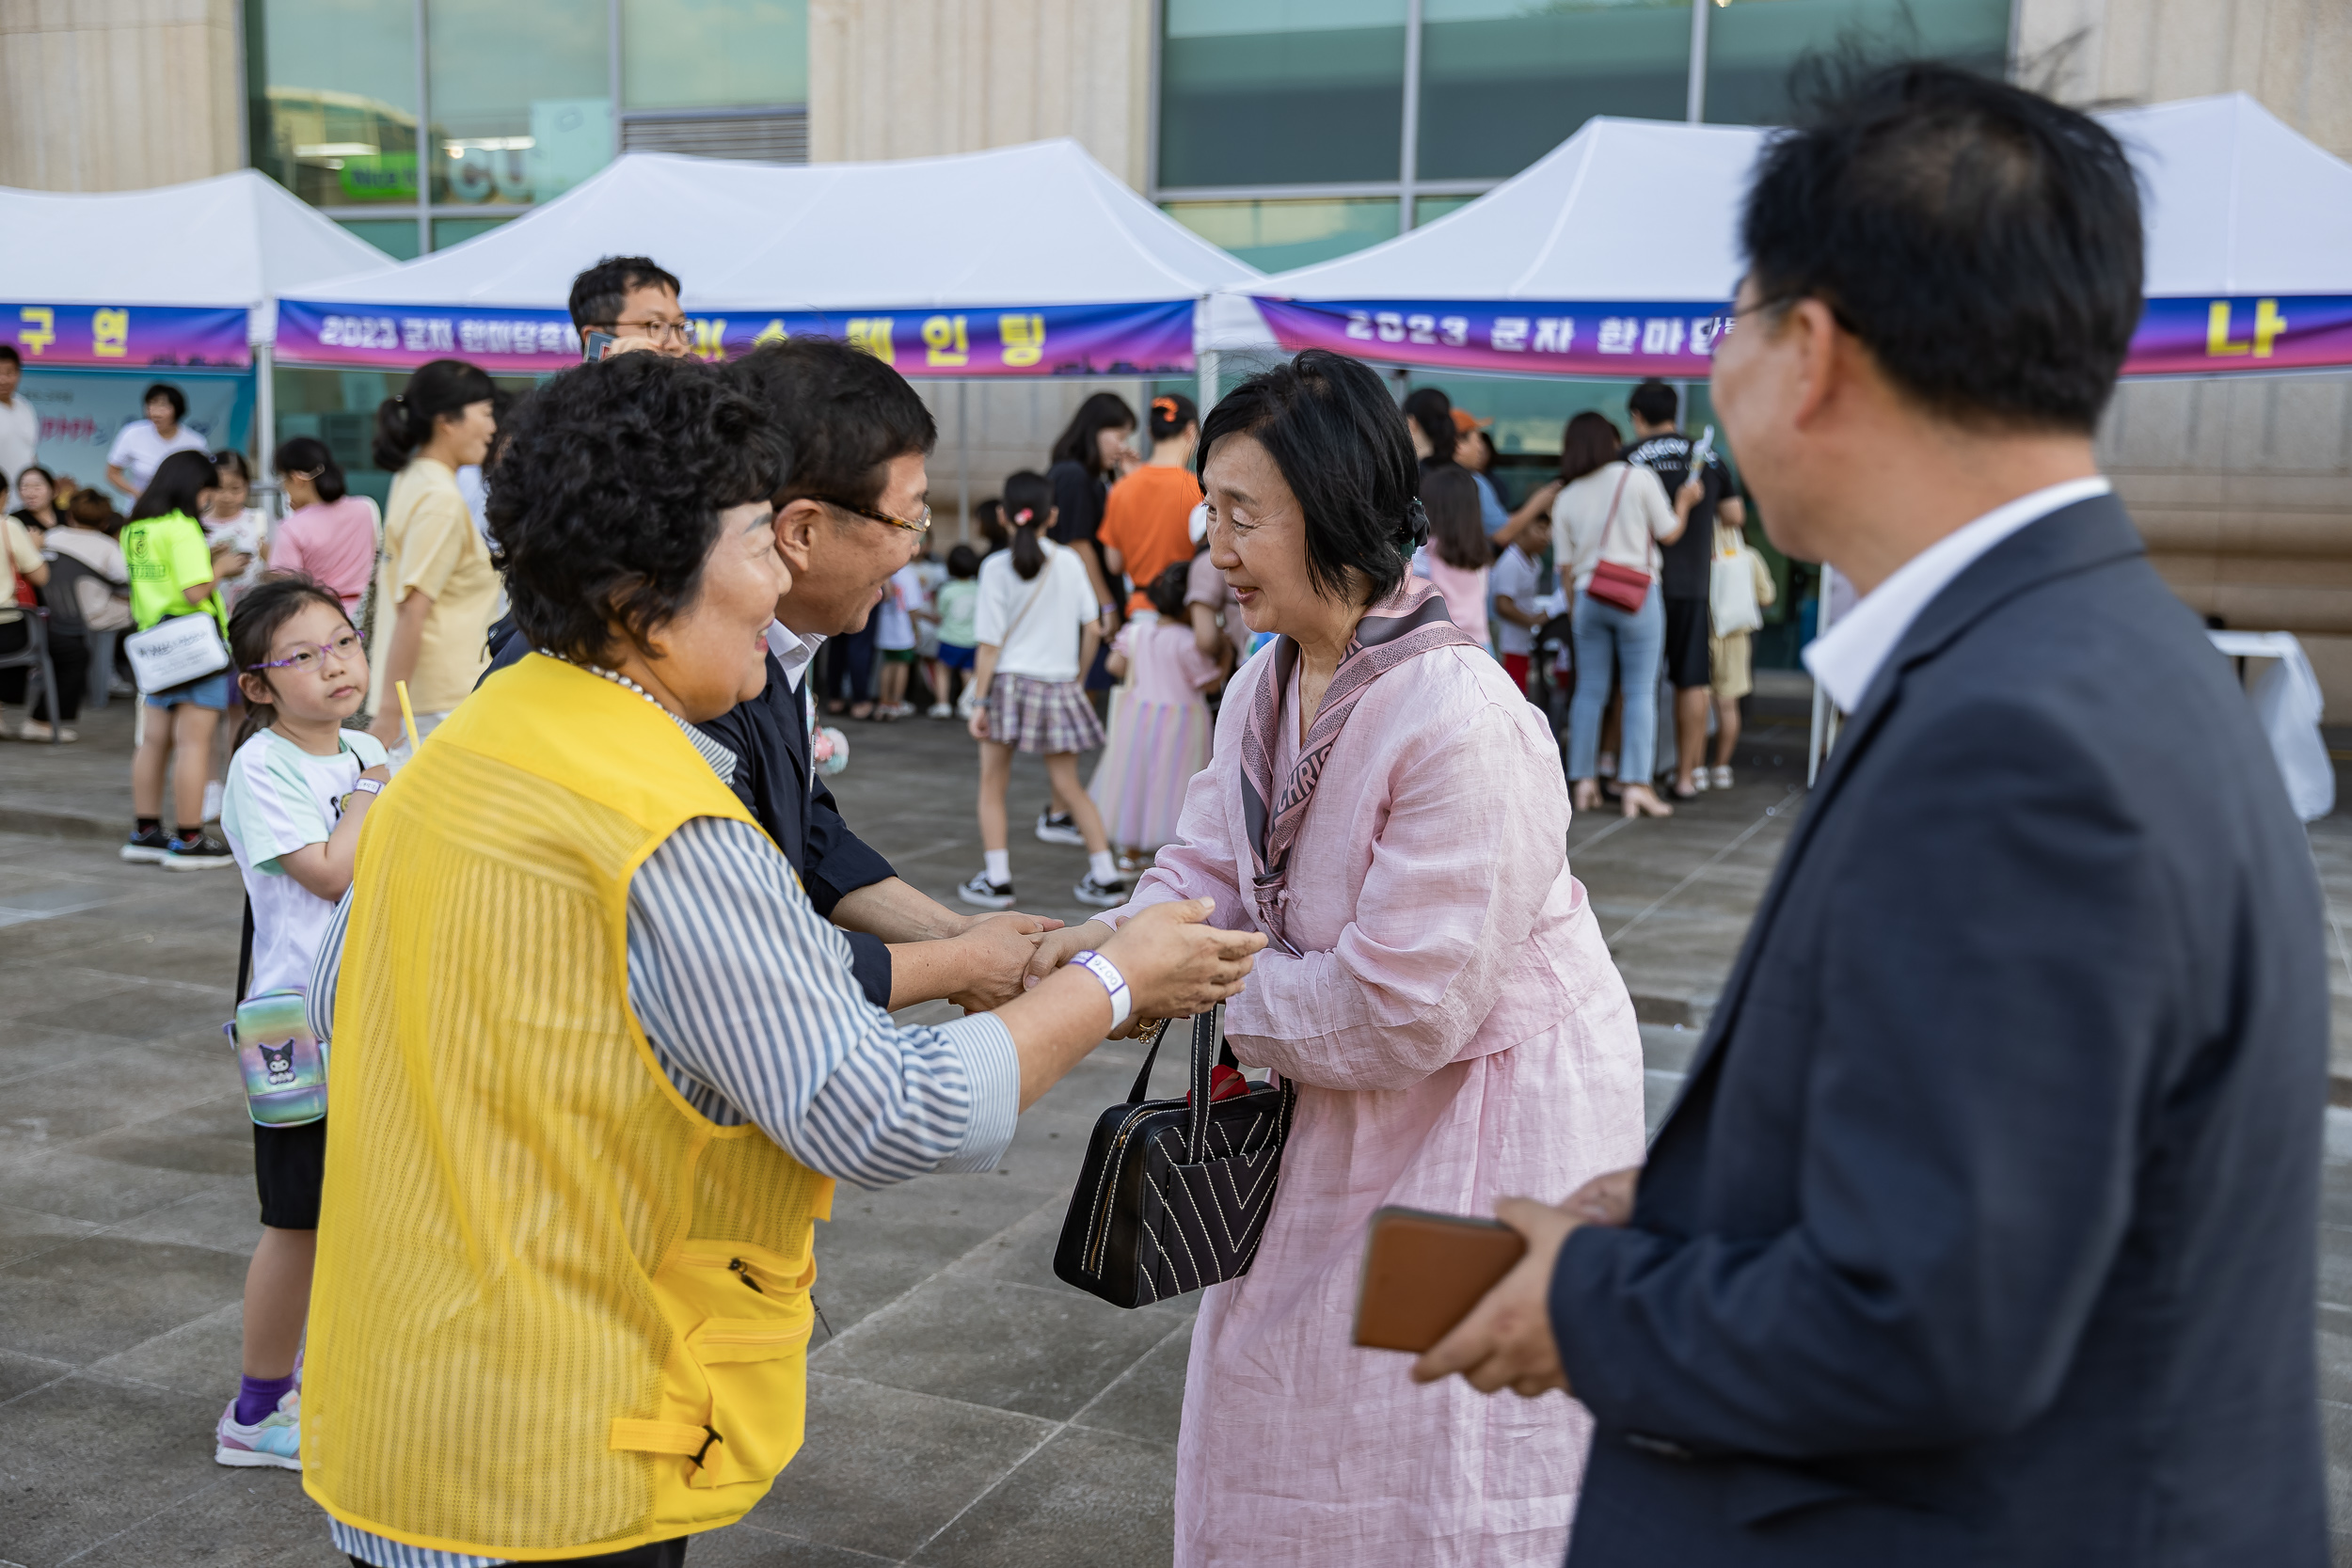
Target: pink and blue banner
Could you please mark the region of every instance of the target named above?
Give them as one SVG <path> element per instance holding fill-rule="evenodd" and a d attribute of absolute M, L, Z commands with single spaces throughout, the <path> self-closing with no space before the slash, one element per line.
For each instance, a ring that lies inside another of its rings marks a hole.
<path fill-rule="evenodd" d="M 25 367 L 92 368 L 190 367 L 242 369 L 252 363 L 247 339 L 248 311 L 242 308 L 202 308 L 24 304 L 0 304 L 0 340 L 14 345 Z"/>
<path fill-rule="evenodd" d="M 2237 372 L 2332 369 L 2352 366 L 2352 296 L 2285 295 L 2224 298 L 2161 298 L 2150 300 L 2124 368 L 2124 373 L 2143 375 L 2209 375 Z"/>
<path fill-rule="evenodd" d="M 1727 319 L 1723 302 L 1506 304 L 1426 301 L 1291 301 L 1261 298 L 1255 302 L 1286 352 L 1321 347 L 1370 360 L 1478 372 L 1584 377 L 1703 377 Z M 2152 299 L 2122 372 L 2130 375 L 2206 375 L 2352 367 L 2352 296 L 2293 295 Z"/>
<path fill-rule="evenodd" d="M 910 377 L 991 377 L 1190 374 L 1194 369 L 1192 300 L 1133 304 L 945 309 L 879 309 L 852 314 L 789 311 L 691 316 L 693 353 L 708 361 L 740 356 L 762 342 L 802 336 L 838 337 L 866 350 Z M 288 300 L 279 304 L 275 355 L 280 363 L 405 371 L 443 356 L 465 359 L 495 374 L 547 374 L 580 361 L 580 339 L 564 310 L 351 305 Z"/>

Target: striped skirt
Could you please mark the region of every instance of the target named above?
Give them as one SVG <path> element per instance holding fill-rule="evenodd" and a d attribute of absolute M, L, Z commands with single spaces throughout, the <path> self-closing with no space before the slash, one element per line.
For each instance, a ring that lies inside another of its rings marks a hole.
<path fill-rule="evenodd" d="M 1113 844 L 1151 851 L 1178 839 L 1177 826 L 1189 782 L 1210 760 L 1214 723 L 1205 703 L 1198 697 L 1184 703 L 1146 702 L 1114 691 L 1110 735 L 1089 788 Z"/>
<path fill-rule="evenodd" d="M 1078 681 L 1048 682 L 1013 674 L 996 675 L 987 704 L 987 729 L 990 741 L 1012 744 L 1018 751 L 1044 754 L 1082 752 L 1103 744 L 1103 729 Z"/>

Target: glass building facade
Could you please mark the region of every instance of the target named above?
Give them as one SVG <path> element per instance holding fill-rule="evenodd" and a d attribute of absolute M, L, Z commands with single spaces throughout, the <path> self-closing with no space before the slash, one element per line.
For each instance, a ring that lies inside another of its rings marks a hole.
<path fill-rule="evenodd" d="M 807 0 L 245 0 L 252 163 L 378 247 L 402 260 L 459 243 L 595 174 L 627 145 L 680 147 L 680 126 L 804 124 L 807 75 Z M 759 138 L 757 156 L 792 156 L 772 135 Z"/>
<path fill-rule="evenodd" d="M 1833 49 L 1939 57 L 1998 74 L 2009 56 L 2012 0 L 1160 0 L 1152 197 L 1191 229 L 1269 272 L 1341 255 L 1443 215 L 1540 158 L 1594 115 L 1724 123 L 1772 123 L 1788 119 L 1790 70 L 1808 55 Z"/>

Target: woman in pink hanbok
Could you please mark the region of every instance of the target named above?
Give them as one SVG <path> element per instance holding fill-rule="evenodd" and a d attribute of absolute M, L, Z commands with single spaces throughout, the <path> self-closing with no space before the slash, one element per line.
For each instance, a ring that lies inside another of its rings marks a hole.
<path fill-rule="evenodd" d="M 1423 1567 L 1559 1563 L 1566 1544 L 1590 1421 L 1567 1396 L 1490 1402 L 1458 1382 L 1414 1386 L 1406 1355 L 1353 1348 L 1351 1320 L 1368 1220 L 1384 1204 L 1486 1215 L 1506 1196 L 1564 1198 L 1592 1177 L 1641 1160 L 1643 1076 L 1634 1011 L 1565 855 L 1569 805 L 1555 740 L 1493 659 L 1450 622 L 1443 599 L 1405 569 L 1425 530 L 1406 425 L 1375 375 L 1350 359 L 1311 350 L 1231 393 L 1208 418 L 1200 450 L 1212 555 L 1253 630 L 1282 633 L 1233 677 L 1210 765 L 1189 786 L 1179 832 L 1126 907 L 1048 941 L 1047 962 L 1091 944 L 1145 904 L 1193 897 L 1215 899 L 1214 924 L 1262 928 L 1273 940 L 1225 1018 L 1234 1055 L 1297 1084 L 1297 1110 L 1266 1230 L 1248 1275 L 1204 1292 L 1186 1370 L 1176 1505 L 1176 1563 Z"/>

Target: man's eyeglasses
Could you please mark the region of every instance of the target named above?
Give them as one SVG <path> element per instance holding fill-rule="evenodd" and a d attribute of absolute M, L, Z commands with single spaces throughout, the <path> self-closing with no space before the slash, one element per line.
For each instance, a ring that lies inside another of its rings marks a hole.
<path fill-rule="evenodd" d="M 299 673 L 308 674 L 321 671 L 328 655 L 340 659 L 348 659 L 358 656 L 361 647 L 361 639 L 356 631 L 347 631 L 323 646 L 301 644 L 285 658 L 244 666 L 246 672 L 291 668 Z"/>
<path fill-rule="evenodd" d="M 814 497 L 822 503 L 841 511 L 918 534 L 927 533 L 930 529 L 933 515 L 930 508 L 926 504 L 918 519 L 912 520 L 899 518 L 879 511 L 851 505 L 830 498 Z"/>
<path fill-rule="evenodd" d="M 611 331 L 616 336 L 638 335 L 656 342 L 674 339 L 682 345 L 690 344 L 691 336 L 691 323 L 684 320 L 676 321 L 591 323 L 592 328 Z"/>

